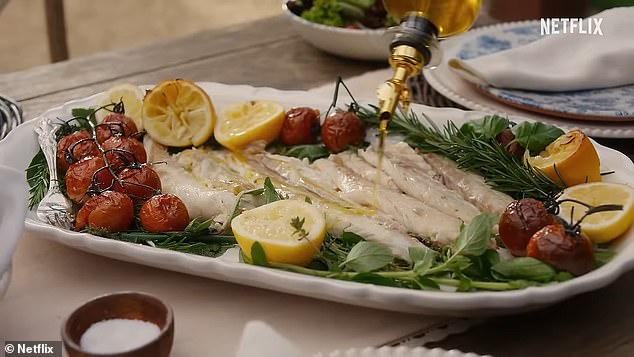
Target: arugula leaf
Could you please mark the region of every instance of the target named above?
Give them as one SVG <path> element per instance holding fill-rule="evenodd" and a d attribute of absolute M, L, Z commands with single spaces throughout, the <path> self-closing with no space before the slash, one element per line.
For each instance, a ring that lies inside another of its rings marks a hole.
<path fill-rule="evenodd" d="M 260 243 L 256 241 L 257 242 L 254 242 L 251 248 L 251 258 L 252 262 L 254 265 L 263 266 L 267 266 L 269 265 L 263 248 Z"/>
<path fill-rule="evenodd" d="M 340 265 L 340 267 L 346 267 L 356 272 L 362 273 L 369 272 L 382 268 L 391 263 L 394 259 L 394 257 L 390 250 L 384 245 L 367 241 L 362 241 L 357 244 L 351 249 L 346 258 Z"/>
<path fill-rule="evenodd" d="M 265 200 L 267 204 L 273 202 L 278 201 L 283 199 L 281 195 L 277 192 L 270 178 L 266 176 L 264 183 L 264 194 Z"/>
<path fill-rule="evenodd" d="M 531 154 L 534 155 L 542 151 L 547 145 L 551 143 L 560 136 L 564 134 L 564 131 L 554 126 L 542 123 L 543 122 L 522 122 L 511 129 L 515 137 L 515 141 L 530 151 Z"/>
<path fill-rule="evenodd" d="M 71 115 L 74 117 L 79 117 L 88 119 L 93 125 L 97 125 L 95 114 L 95 110 L 90 108 L 73 108 L 71 111 Z"/>
<path fill-rule="evenodd" d="M 484 254 L 488 247 L 489 240 L 491 236 L 493 226 L 498 222 L 497 215 L 488 213 L 484 213 L 477 216 L 466 226 L 462 228 L 459 235 L 453 244 L 453 255 L 478 256 Z"/>
<path fill-rule="evenodd" d="M 327 157 L 331 154 L 324 145 L 318 144 L 308 144 L 306 145 L 300 145 L 284 147 L 280 148 L 277 153 L 281 155 L 299 158 L 300 159 L 307 159 L 312 162 L 318 159 Z"/>
<path fill-rule="evenodd" d="M 510 126 L 508 119 L 495 115 L 492 116 L 486 116 L 480 119 L 474 120 L 464 123 L 460 128 L 460 132 L 468 135 L 479 136 L 490 139 L 494 138 Z"/>
<path fill-rule="evenodd" d="M 518 257 L 498 263 L 491 268 L 492 274 L 496 280 L 504 281 L 507 280 L 527 280 L 539 282 L 549 282 L 553 280 L 557 273 L 551 266 L 537 259 L 530 257 Z"/>

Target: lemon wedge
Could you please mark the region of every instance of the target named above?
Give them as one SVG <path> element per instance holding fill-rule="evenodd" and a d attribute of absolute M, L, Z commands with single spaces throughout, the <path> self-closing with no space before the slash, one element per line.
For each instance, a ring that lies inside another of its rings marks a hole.
<path fill-rule="evenodd" d="M 256 241 L 261 244 L 269 262 L 291 264 L 305 266 L 309 264 L 314 256 L 318 253 L 326 233 L 326 225 L 324 213 L 317 208 L 306 202 L 297 200 L 280 200 L 246 211 L 232 220 L 231 227 L 234 235 L 243 253 L 250 259 L 252 246 Z M 303 222 L 300 229 L 297 228 L 297 221 Z"/>
<path fill-rule="evenodd" d="M 581 223 L 581 229 L 591 240 L 597 243 L 607 242 L 618 237 L 628 230 L 634 221 L 634 189 L 628 185 L 604 182 L 582 184 L 567 188 L 559 199 L 574 199 L 593 206 L 608 204 L 623 205 L 623 210 L 617 211 L 611 211 L 595 213 L 587 216 Z M 573 222 L 578 221 L 587 211 L 587 207 L 571 202 L 563 202 L 560 206 L 560 217 L 568 221 L 572 218 Z"/>
<path fill-rule="evenodd" d="M 143 124 L 146 131 L 151 138 L 163 145 L 175 147 L 198 146 L 203 144 L 212 136 L 216 120 L 216 114 L 212 103 L 206 92 L 194 83 L 187 80 L 179 79 L 163 81 L 146 94 L 143 103 Z"/>
<path fill-rule="evenodd" d="M 578 130 L 573 130 L 561 136 L 549 145 L 537 156 L 528 157 L 527 162 L 534 167 L 538 168 L 548 177 L 555 182 L 570 186 L 588 182 L 596 182 L 601 181 L 600 170 L 600 161 L 594 146 L 588 137 L 582 132 Z"/>
<path fill-rule="evenodd" d="M 285 119 L 285 115 L 283 106 L 277 102 L 262 100 L 257 100 L 233 104 L 225 109 L 222 113 L 215 129 L 215 138 L 220 144 L 233 151 L 238 151 L 242 149 L 252 142 L 261 140 L 266 142 L 267 144 L 273 141 L 278 137 Z"/>
<path fill-rule="evenodd" d="M 110 88 L 97 99 L 97 107 L 100 107 L 115 103 L 123 102 L 126 115 L 133 119 L 138 130 L 143 130 L 142 115 L 142 111 L 143 101 L 145 93 L 143 89 L 135 85 L 127 83 L 121 83 Z M 106 110 L 100 110 L 95 113 L 95 117 L 98 123 L 101 123 L 103 120 L 110 112 Z"/>

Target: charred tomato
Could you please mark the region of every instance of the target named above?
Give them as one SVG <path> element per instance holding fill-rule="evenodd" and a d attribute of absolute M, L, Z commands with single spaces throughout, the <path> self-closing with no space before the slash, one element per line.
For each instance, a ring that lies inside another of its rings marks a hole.
<path fill-rule="evenodd" d="M 576 276 L 584 274 L 591 270 L 594 264 L 594 254 L 592 244 L 588 237 L 583 234 L 578 234 L 570 233 L 563 224 L 552 224 L 544 227 L 535 233 L 528 242 L 527 249 L 527 256 L 542 260 L 560 270 L 567 271 Z"/>
<path fill-rule="evenodd" d="M 147 160 L 147 155 L 143 144 L 139 141 L 132 138 L 120 136 L 113 136 L 107 140 L 102 144 L 102 148 L 106 153 L 106 158 L 109 164 L 118 169 L 133 163 L 145 163 Z"/>
<path fill-rule="evenodd" d="M 89 199 L 77 213 L 75 225 L 75 230 L 79 231 L 86 227 L 113 232 L 118 232 L 125 231 L 129 228 L 134 216 L 133 202 L 128 196 L 119 192 L 111 191 L 106 191 Z"/>
<path fill-rule="evenodd" d="M 114 187 L 115 191 L 129 195 L 135 203 L 138 203 L 146 200 L 152 197 L 156 193 L 161 190 L 161 183 L 159 175 L 150 167 L 147 165 L 139 165 L 141 166 L 128 167 L 119 172 L 118 176 L 121 181 L 122 182 L 116 181 Z"/>
<path fill-rule="evenodd" d="M 330 152 L 335 153 L 341 152 L 350 146 L 360 146 L 363 142 L 365 138 L 365 125 L 353 111 L 348 111 L 338 110 L 326 118 L 321 128 L 321 136 L 324 144 Z"/>
<path fill-rule="evenodd" d="M 510 203 L 506 208 L 500 217 L 499 224 L 499 234 L 507 249 L 509 249 L 514 256 L 525 256 L 528 242 L 535 233 L 546 225 L 557 223 L 557 219 L 547 211 L 542 202 L 531 198 L 524 198 Z"/>
<path fill-rule="evenodd" d="M 74 202 L 82 204 L 89 199 L 87 193 L 89 189 L 93 189 L 97 191 L 105 190 L 111 187 L 114 179 L 107 167 L 102 157 L 86 157 L 79 161 L 70 165 L 65 175 L 66 193 Z"/>
<path fill-rule="evenodd" d="M 117 135 L 128 137 L 139 131 L 133 119 L 121 113 L 111 113 L 106 116 L 101 123 L 96 128 L 96 135 L 97 141 L 101 144 L 111 137 Z"/>
<path fill-rule="evenodd" d="M 286 114 L 285 119 L 280 134 L 281 141 L 286 145 L 298 145 L 315 143 L 320 129 L 319 112 L 318 110 L 306 107 L 297 107 L 289 110 Z"/>
<path fill-rule="evenodd" d="M 91 139 L 92 137 L 91 133 L 86 130 L 80 130 L 63 137 L 58 143 L 56 156 L 57 168 L 63 172 L 65 172 L 70 164 L 88 156 L 96 156 L 100 154 L 97 144 Z"/>
<path fill-rule="evenodd" d="M 151 232 L 158 232 L 181 231 L 185 229 L 189 223 L 189 215 L 186 206 L 177 196 L 170 194 L 161 194 L 152 197 L 142 205 L 139 215 L 141 224 L 144 230 Z"/>

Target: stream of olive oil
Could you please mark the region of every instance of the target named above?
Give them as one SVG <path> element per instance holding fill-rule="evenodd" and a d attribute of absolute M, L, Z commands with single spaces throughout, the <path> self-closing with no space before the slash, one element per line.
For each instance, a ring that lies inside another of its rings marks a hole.
<path fill-rule="evenodd" d="M 379 136 L 378 153 L 377 170 L 376 175 L 373 192 L 373 198 L 374 206 L 378 207 L 379 200 L 378 189 L 381 183 L 384 152 L 385 140 L 388 132 L 387 128 L 389 120 L 383 118 L 379 123 Z"/>

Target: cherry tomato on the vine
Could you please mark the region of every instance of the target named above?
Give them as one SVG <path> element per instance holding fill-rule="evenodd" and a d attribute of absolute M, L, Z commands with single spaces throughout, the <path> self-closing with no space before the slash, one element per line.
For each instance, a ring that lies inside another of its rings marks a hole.
<path fill-rule="evenodd" d="M 139 213 L 141 225 L 145 231 L 153 232 L 181 231 L 185 229 L 190 221 L 188 212 L 186 206 L 177 196 L 170 194 L 161 194 L 152 197 L 143 204 Z"/>
<path fill-rule="evenodd" d="M 75 203 L 85 203 L 89 198 L 86 194 L 93 181 L 93 176 L 95 176 L 95 185 L 93 188 L 97 190 L 103 190 L 112 186 L 114 180 L 112 175 L 106 167 L 105 163 L 102 157 L 87 157 L 77 162 L 70 165 L 65 175 L 66 193 Z"/>
<path fill-rule="evenodd" d="M 115 181 L 114 190 L 129 195 L 135 203 L 144 201 L 152 197 L 156 192 L 161 190 L 161 183 L 159 175 L 148 165 L 142 165 L 138 167 L 128 167 L 123 169 L 118 175 L 119 179 L 123 181 L 122 185 L 117 181 Z"/>
<path fill-rule="evenodd" d="M 106 153 L 106 157 L 110 165 L 112 165 L 115 170 L 122 167 L 135 162 L 140 163 L 146 163 L 147 159 L 145 148 L 141 142 L 133 138 L 118 136 L 113 136 L 107 140 L 102 144 L 102 148 Z"/>
<path fill-rule="evenodd" d="M 321 136 L 324 144 L 330 152 L 335 153 L 341 152 L 350 146 L 358 146 L 362 144 L 365 138 L 365 125 L 354 112 L 338 110 L 326 118 L 321 128 Z"/>
<path fill-rule="evenodd" d="M 315 143 L 320 130 L 319 111 L 308 107 L 297 107 L 289 110 L 286 114 L 285 119 L 280 134 L 281 141 L 286 145 L 298 145 Z"/>
<path fill-rule="evenodd" d="M 592 270 L 594 263 L 594 253 L 592 244 L 588 237 L 584 234 L 576 235 L 566 231 L 566 228 L 561 224 L 554 224 L 546 226 L 535 233 L 531 238 L 527 246 L 527 256 L 542 260 L 560 270 L 567 271 L 576 276 L 582 275 Z"/>
<path fill-rule="evenodd" d="M 79 130 L 61 138 L 58 144 L 56 157 L 57 167 L 61 172 L 65 172 L 70 164 L 73 163 L 67 160 L 67 156 L 70 160 L 71 156 L 67 154 L 71 154 L 75 161 L 77 161 L 87 156 L 96 156 L 100 154 L 97 144 L 92 140 L 86 140 L 92 138 L 91 133 L 86 130 Z M 85 140 L 76 145 L 75 144 L 81 140 Z M 72 147 L 72 153 L 68 150 Z"/>
<path fill-rule="evenodd" d="M 134 217 L 133 201 L 126 195 L 119 192 L 111 191 L 106 191 L 89 199 L 77 213 L 75 225 L 75 230 L 79 231 L 87 226 L 94 229 L 104 230 L 110 232 L 119 232 L 128 230 Z"/>
<path fill-rule="evenodd" d="M 97 140 L 100 144 L 104 142 L 115 134 L 119 134 L 123 136 L 128 137 L 138 131 L 137 127 L 133 119 L 121 113 L 111 113 L 104 118 L 101 124 L 96 127 L 96 136 Z"/>
<path fill-rule="evenodd" d="M 531 198 L 526 198 L 511 202 L 506 208 L 500 217 L 499 224 L 499 234 L 506 247 L 514 256 L 526 256 L 526 247 L 533 234 L 545 226 L 551 224 L 557 223 L 557 219 L 546 210 L 542 202 Z"/>

